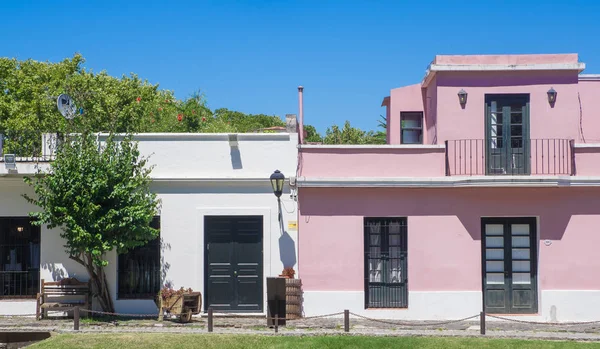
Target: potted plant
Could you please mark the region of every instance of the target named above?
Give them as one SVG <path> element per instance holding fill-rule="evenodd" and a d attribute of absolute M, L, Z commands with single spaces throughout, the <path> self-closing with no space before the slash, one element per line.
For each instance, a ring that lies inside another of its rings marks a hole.
<path fill-rule="evenodd" d="M 176 290 L 169 286 L 165 286 L 160 291 L 155 301 L 159 309 L 159 320 L 162 320 L 164 310 L 165 311 L 170 314 L 179 315 L 182 322 L 188 322 L 191 320 L 191 316 L 200 312 L 202 301 L 200 292 L 195 292 L 190 288 L 186 289 L 182 287 L 178 290 Z"/>
<path fill-rule="evenodd" d="M 278 276 L 290 279 L 293 279 L 295 274 L 295 272 L 293 268 L 291 267 L 285 267 L 282 272 L 283 273 Z"/>

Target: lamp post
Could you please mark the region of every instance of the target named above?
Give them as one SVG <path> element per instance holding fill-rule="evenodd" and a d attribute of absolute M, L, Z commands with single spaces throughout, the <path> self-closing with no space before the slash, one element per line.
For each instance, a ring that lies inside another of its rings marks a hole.
<path fill-rule="evenodd" d="M 280 198 L 282 194 L 285 178 L 284 174 L 279 171 L 280 170 L 275 170 L 273 174 L 270 176 L 270 180 L 272 187 L 274 195 L 277 197 L 278 205 L 278 219 L 281 223 L 282 219 L 281 204 Z"/>

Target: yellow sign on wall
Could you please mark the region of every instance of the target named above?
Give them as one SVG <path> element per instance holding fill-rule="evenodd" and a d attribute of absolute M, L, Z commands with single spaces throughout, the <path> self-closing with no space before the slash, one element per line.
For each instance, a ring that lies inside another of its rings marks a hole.
<path fill-rule="evenodd" d="M 288 221 L 288 230 L 297 230 L 297 221 Z"/>

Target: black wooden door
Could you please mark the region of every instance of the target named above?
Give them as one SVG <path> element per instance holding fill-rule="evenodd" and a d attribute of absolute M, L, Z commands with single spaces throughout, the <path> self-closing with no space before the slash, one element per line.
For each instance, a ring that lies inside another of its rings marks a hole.
<path fill-rule="evenodd" d="M 529 95 L 486 95 L 486 174 L 491 175 L 525 175 L 530 173 L 530 150 L 529 127 Z"/>
<path fill-rule="evenodd" d="M 365 218 L 365 225 L 365 308 L 403 308 L 408 306 L 407 269 L 407 234 L 405 218 Z"/>
<path fill-rule="evenodd" d="M 205 309 L 211 307 L 216 310 L 238 312 L 262 312 L 263 308 L 263 216 L 205 216 Z"/>
<path fill-rule="evenodd" d="M 506 314 L 522 314 L 537 313 L 537 274 L 536 223 L 535 218 L 484 218 L 482 222 L 482 255 L 483 287 L 484 293 L 483 298 L 485 311 L 489 313 Z"/>

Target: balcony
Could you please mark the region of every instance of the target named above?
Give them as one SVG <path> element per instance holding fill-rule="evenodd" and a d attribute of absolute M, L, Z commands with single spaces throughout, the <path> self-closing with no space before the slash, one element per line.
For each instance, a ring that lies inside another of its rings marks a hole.
<path fill-rule="evenodd" d="M 5 156 L 10 155 L 14 156 L 14 162 L 47 162 L 54 159 L 54 151 L 57 138 L 56 134 L 36 132 L 37 131 L 24 131 L 10 132 L 0 133 L 0 161 L 5 162 Z"/>
<path fill-rule="evenodd" d="M 446 176 L 500 176 L 504 175 L 513 176 L 542 175 L 575 175 L 575 169 L 574 140 L 564 139 L 534 139 L 524 140 L 520 138 L 503 143 L 501 139 L 494 140 L 472 139 L 449 140 L 445 142 L 446 154 L 445 162 L 446 170 Z"/>

